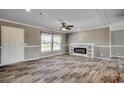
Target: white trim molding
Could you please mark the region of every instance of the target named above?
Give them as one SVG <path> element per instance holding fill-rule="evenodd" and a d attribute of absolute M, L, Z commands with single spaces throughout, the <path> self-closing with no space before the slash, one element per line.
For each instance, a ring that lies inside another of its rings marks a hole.
<path fill-rule="evenodd" d="M 60 33 L 65 33 L 63 32 L 58 30 L 46 28 L 45 27 L 41 27 L 28 24 L 17 22 L 5 19 L 0 18 L 0 21 L 2 21 L 15 24 L 26 26 L 35 28 L 44 29 L 49 30 L 47 31 L 52 31 Z"/>
<path fill-rule="evenodd" d="M 37 47 L 35 48 L 39 47 L 38 48 L 42 46 L 34 45 L 30 45 L 32 46 L 25 46 L 23 47 L 28 48 Z"/>
<path fill-rule="evenodd" d="M 24 60 L 24 62 L 27 61 L 35 60 L 38 59 L 50 57 L 60 55 L 66 54 L 64 53 L 59 53 L 57 54 L 45 56 L 34 58 Z"/>
<path fill-rule="evenodd" d="M 110 47 L 110 45 L 96 45 L 93 47 Z"/>
<path fill-rule="evenodd" d="M 113 45 L 110 47 L 123 47 L 124 49 L 124 45 Z"/>
<path fill-rule="evenodd" d="M 94 46 L 96 44 L 92 43 L 71 43 L 69 46 L 75 45 L 73 46 L 80 45 L 90 45 Z"/>
<path fill-rule="evenodd" d="M 110 57 L 117 57 L 124 58 L 124 56 L 113 55 Z"/>
<path fill-rule="evenodd" d="M 111 58 L 106 58 L 100 57 L 96 57 L 94 58 L 100 59 L 107 60 L 111 61 Z"/>
<path fill-rule="evenodd" d="M 124 30 L 124 24 L 122 25 L 120 25 L 110 26 L 110 30 L 113 31 Z"/>

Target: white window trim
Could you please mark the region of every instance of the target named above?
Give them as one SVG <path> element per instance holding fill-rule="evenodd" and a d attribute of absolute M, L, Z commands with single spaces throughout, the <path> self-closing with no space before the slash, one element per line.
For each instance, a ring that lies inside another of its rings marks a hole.
<path fill-rule="evenodd" d="M 54 34 L 53 36 L 54 38 L 54 35 L 59 36 L 60 36 L 61 41 L 60 44 L 60 49 L 56 50 L 54 50 L 53 45 L 52 43 L 52 49 L 54 51 L 61 51 L 62 49 L 62 37 L 63 36 Z M 53 44 L 54 41 L 52 41 Z"/>
<path fill-rule="evenodd" d="M 53 52 L 58 52 L 62 50 L 62 36 L 60 35 L 54 34 L 42 33 L 41 34 L 41 51 L 42 53 Z M 42 51 L 42 34 L 51 35 L 52 39 L 51 44 L 51 49 L 47 51 Z M 53 39 L 54 35 L 59 36 L 60 36 L 61 40 L 61 42 L 60 49 L 56 50 L 53 49 L 53 43 L 54 43 Z"/>
<path fill-rule="evenodd" d="M 51 42 L 51 46 L 50 50 L 44 51 L 42 51 L 42 34 L 51 35 L 52 37 L 52 34 L 42 33 L 41 34 L 41 52 L 43 53 L 52 52 L 52 40 Z"/>

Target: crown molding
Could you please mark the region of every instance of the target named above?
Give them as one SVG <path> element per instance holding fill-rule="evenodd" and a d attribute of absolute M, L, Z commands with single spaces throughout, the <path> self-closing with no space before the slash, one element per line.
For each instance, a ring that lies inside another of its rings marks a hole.
<path fill-rule="evenodd" d="M 18 22 L 5 19 L 0 18 L 0 21 L 2 21 L 15 24 L 26 26 L 35 28 L 42 29 L 55 32 L 61 33 L 65 33 L 63 32 L 59 32 L 59 30 L 56 30 L 43 27 L 36 26 L 28 24 Z"/>

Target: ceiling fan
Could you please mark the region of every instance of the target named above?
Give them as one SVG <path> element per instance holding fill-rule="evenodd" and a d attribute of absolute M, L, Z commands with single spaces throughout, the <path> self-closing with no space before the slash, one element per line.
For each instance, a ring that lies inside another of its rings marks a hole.
<path fill-rule="evenodd" d="M 71 25 L 67 25 L 67 24 L 63 22 L 60 30 L 63 31 L 68 30 L 72 30 L 70 29 L 75 26 Z"/>

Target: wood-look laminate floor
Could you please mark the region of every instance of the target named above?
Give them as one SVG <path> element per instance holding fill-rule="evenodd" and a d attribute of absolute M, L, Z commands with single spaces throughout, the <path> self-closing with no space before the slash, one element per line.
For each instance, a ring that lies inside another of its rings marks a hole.
<path fill-rule="evenodd" d="M 73 56 L 67 55 L 60 55 L 62 56 L 57 56 L 46 58 L 36 60 L 32 61 L 24 62 L 6 66 L 0 67 L 0 82 L 3 83 L 1 82 L 25 83 L 30 82 L 30 83 L 34 82 L 39 83 L 77 83 L 94 83 L 109 82 L 113 83 L 120 82 L 124 82 L 124 61 L 123 59 L 119 59 L 113 58 L 112 61 L 109 61 L 97 59 L 92 59 L 84 57 Z"/>

